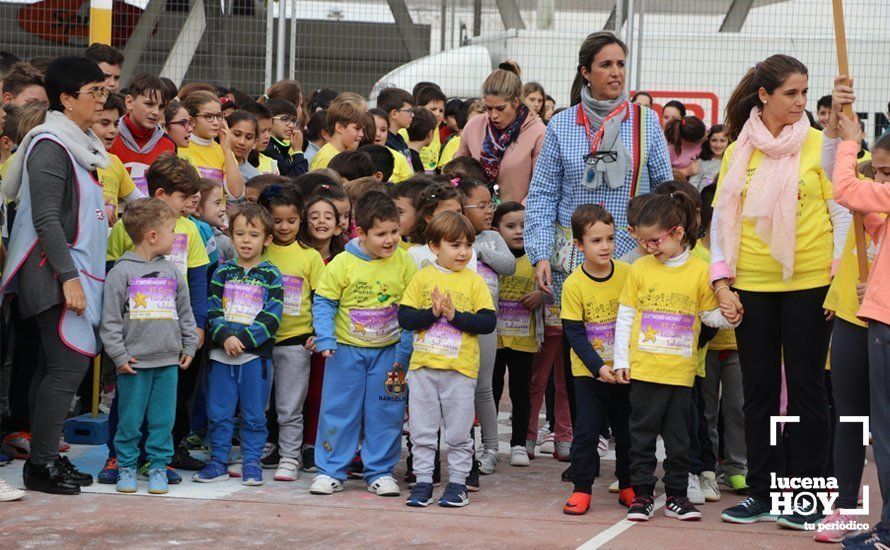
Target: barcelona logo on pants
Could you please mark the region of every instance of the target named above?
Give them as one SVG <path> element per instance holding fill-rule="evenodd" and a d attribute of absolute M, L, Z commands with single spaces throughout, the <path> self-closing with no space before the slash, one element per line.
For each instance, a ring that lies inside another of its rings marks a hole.
<path fill-rule="evenodd" d="M 404 394 L 406 389 L 405 372 L 404 370 L 388 371 L 386 380 L 384 384 L 386 393 L 393 397 L 400 397 Z"/>

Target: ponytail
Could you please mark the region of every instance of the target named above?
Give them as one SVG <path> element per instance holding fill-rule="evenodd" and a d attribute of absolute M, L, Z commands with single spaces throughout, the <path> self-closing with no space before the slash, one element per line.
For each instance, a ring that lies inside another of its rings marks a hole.
<path fill-rule="evenodd" d="M 759 96 L 759 89 L 763 87 L 768 94 L 772 94 L 792 74 L 808 75 L 808 69 L 804 64 L 795 58 L 787 55 L 778 54 L 769 57 L 748 70 L 734 90 L 726 105 L 725 118 L 726 131 L 730 141 L 735 141 L 750 116 L 751 110 L 755 107 L 762 108 L 763 104 Z"/>
<path fill-rule="evenodd" d="M 668 143 L 673 146 L 677 155 L 681 154 L 682 142 L 697 143 L 703 140 L 706 133 L 706 129 L 704 123 L 698 117 L 692 116 L 688 116 L 683 118 L 671 120 L 665 128 L 664 132 Z"/>
<path fill-rule="evenodd" d="M 652 194 L 644 203 L 638 221 L 638 227 L 654 226 L 666 230 L 676 227 L 682 227 L 684 231 L 683 244 L 691 249 L 696 244 L 699 228 L 698 214 L 695 200 L 683 191 L 678 190 L 667 194 Z"/>

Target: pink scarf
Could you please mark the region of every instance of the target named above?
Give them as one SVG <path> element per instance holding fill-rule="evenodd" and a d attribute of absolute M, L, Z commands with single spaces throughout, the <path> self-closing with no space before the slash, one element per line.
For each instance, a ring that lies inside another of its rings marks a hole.
<path fill-rule="evenodd" d="M 775 138 L 762 122 L 760 108 L 754 107 L 740 134 L 727 172 L 722 182 L 715 210 L 718 232 L 727 265 L 734 275 L 736 271 L 743 218 L 755 219 L 755 232 L 769 247 L 772 255 L 783 266 L 783 279 L 789 280 L 794 272 L 800 157 L 802 146 L 810 128 L 807 116 L 802 116 L 798 122 L 783 128 L 779 136 Z M 755 149 L 763 154 L 762 160 L 750 178 L 744 204 L 742 198 L 748 176 L 748 164 Z"/>

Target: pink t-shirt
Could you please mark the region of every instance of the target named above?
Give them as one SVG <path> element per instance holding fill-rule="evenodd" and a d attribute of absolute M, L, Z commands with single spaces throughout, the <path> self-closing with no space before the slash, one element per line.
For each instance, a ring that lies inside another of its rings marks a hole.
<path fill-rule="evenodd" d="M 671 163 L 672 168 L 687 168 L 694 160 L 698 158 L 701 152 L 701 144 L 682 141 L 681 146 L 681 151 L 679 155 L 676 153 L 676 149 L 670 144 L 668 146 Z"/>

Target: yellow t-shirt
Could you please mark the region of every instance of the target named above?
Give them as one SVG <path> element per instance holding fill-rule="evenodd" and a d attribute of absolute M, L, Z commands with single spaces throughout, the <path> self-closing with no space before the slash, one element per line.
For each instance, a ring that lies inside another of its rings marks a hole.
<path fill-rule="evenodd" d="M 461 140 L 461 135 L 455 135 L 454 137 L 447 141 L 442 150 L 439 160 L 439 166 L 443 167 L 449 163 L 454 157 L 460 146 Z"/>
<path fill-rule="evenodd" d="M 534 277 L 534 270 L 527 256 L 527 254 L 517 259 L 515 273 L 511 276 L 500 276 L 498 302 L 498 320 L 497 331 L 499 348 L 508 348 L 519 351 L 535 353 L 539 350 L 535 332 L 536 316 L 535 312 L 524 307 L 519 301 L 521 297 L 535 290 Z"/>
<path fill-rule="evenodd" d="M 316 294 L 327 299 L 338 301 L 339 305 L 335 320 L 335 333 L 338 343 L 362 347 L 376 348 L 389 346 L 399 341 L 401 329 L 398 324 L 397 309 L 405 289 L 416 270 L 415 264 L 405 251 L 399 247 L 390 258 L 367 261 L 347 251 L 334 257 L 324 269 Z"/>
<path fill-rule="evenodd" d="M 310 170 L 326 168 L 330 162 L 336 155 L 341 152 L 329 143 L 327 143 L 321 147 L 312 159 L 310 166 Z"/>
<path fill-rule="evenodd" d="M 823 306 L 824 308 L 835 312 L 837 317 L 860 327 L 867 327 L 867 324 L 855 316 L 860 308 L 856 290 L 859 279 L 859 269 L 856 246 L 855 231 L 852 227 L 846 241 L 844 250 L 839 263 L 837 273 L 831 284 Z M 870 235 L 866 231 L 865 238 L 868 262 L 870 270 L 879 248 L 872 240 Z"/>
<path fill-rule="evenodd" d="M 277 163 L 274 159 L 262 153 L 259 153 L 258 158 L 259 160 L 257 170 L 262 174 L 271 174 L 278 175 L 279 171 Z"/>
<path fill-rule="evenodd" d="M 631 331 L 630 350 L 630 379 L 662 384 L 692 387 L 696 371 L 698 355 L 697 346 L 701 323 L 699 314 L 717 308 L 718 304 L 709 283 L 709 265 L 693 255 L 683 266 L 667 267 L 652 255 L 638 259 L 632 266 L 620 299 L 620 304 L 636 309 Z"/>
<path fill-rule="evenodd" d="M 441 141 L 439 133 L 439 126 L 437 125 L 433 132 L 433 137 L 430 144 L 420 150 L 419 154 L 422 163 L 426 172 L 433 172 L 439 164 L 439 157 L 441 149 Z M 407 144 L 409 140 L 408 133 L 406 128 L 401 128 L 399 132 Z"/>
<path fill-rule="evenodd" d="M 185 278 L 188 274 L 186 270 L 210 264 L 209 258 L 199 232 L 194 222 L 184 217 L 179 217 L 176 221 L 174 232 L 175 236 L 172 253 L 166 258 L 179 268 Z M 112 229 L 108 239 L 106 261 L 115 261 L 121 257 L 123 253 L 134 248 L 134 244 L 125 230 L 122 222 L 120 219 Z"/>
<path fill-rule="evenodd" d="M 413 349 L 409 370 L 414 370 L 425 367 L 436 369 L 455 370 L 470 378 L 477 378 L 480 360 L 480 355 L 477 335 L 461 331 L 451 325 L 443 315 L 429 329 L 414 332 Z M 441 293 L 449 295 L 457 311 L 474 313 L 485 309 L 494 311 L 492 298 L 482 277 L 467 268 L 457 272 L 447 272 L 434 265 L 429 265 L 415 274 L 404 293 L 400 304 L 418 309 L 427 309 L 432 307 L 431 295 L 436 287 Z"/>
<path fill-rule="evenodd" d="M 607 281 L 601 282 L 593 280 L 583 269 L 583 265 L 576 268 L 563 284 L 562 297 L 562 319 L 573 321 L 580 321 L 584 323 L 588 340 L 590 344 L 607 365 L 612 365 L 614 360 L 615 328 L 619 305 L 619 300 L 630 270 L 630 265 L 619 261 L 613 261 L 614 273 Z M 572 374 L 578 376 L 595 377 L 573 350 L 570 351 Z"/>
<path fill-rule="evenodd" d="M 756 233 L 754 219 L 743 219 L 742 229 L 734 287 L 747 291 L 774 292 L 796 291 L 828 286 L 830 282 L 830 272 L 833 256 L 833 232 L 826 201 L 833 198 L 833 186 L 821 167 L 822 133 L 811 128 L 801 148 L 797 210 L 796 246 L 793 277 L 787 281 L 783 280 L 781 264 L 772 257 L 769 247 Z M 759 150 L 755 150 L 748 165 L 746 186 L 742 198 L 744 202 L 748 184 L 763 155 Z M 735 143 L 730 145 L 724 157 L 718 181 L 723 181 L 735 148 Z"/>
<path fill-rule="evenodd" d="M 8 171 L 11 165 L 11 162 L 15 154 L 16 153 L 12 153 L 3 163 L 0 163 L 0 180 L 5 179 L 7 176 Z"/>
<path fill-rule="evenodd" d="M 109 160 L 108 168 L 98 168 L 97 172 L 100 182 L 103 186 L 103 198 L 106 206 L 112 206 L 116 211 L 120 200 L 126 197 L 137 189 L 131 177 L 118 156 L 108 152 Z"/>
<path fill-rule="evenodd" d="M 317 289 L 325 266 L 319 252 L 312 248 L 305 248 L 296 242 L 286 246 L 271 244 L 266 248 L 264 258 L 276 266 L 281 271 L 284 296 L 284 306 L 282 318 L 276 337 L 277 341 L 313 333 L 311 302 L 312 292 Z"/>
<path fill-rule="evenodd" d="M 388 148 L 392 154 L 394 159 L 394 168 L 390 180 L 393 183 L 397 183 L 406 180 L 414 175 L 413 169 L 412 167 L 404 155 L 393 149 Z"/>
<path fill-rule="evenodd" d="M 734 329 L 720 329 L 714 337 L 704 349 L 717 351 L 738 350 Z M 709 265 L 711 258 L 710 251 L 699 241 L 696 246 L 692 249 L 691 253 Z"/>
<path fill-rule="evenodd" d="M 179 156 L 188 160 L 196 167 L 201 177 L 213 180 L 223 185 L 225 181 L 225 156 L 220 145 L 214 141 L 207 145 L 203 145 L 193 141 L 187 147 L 178 149 Z"/>

